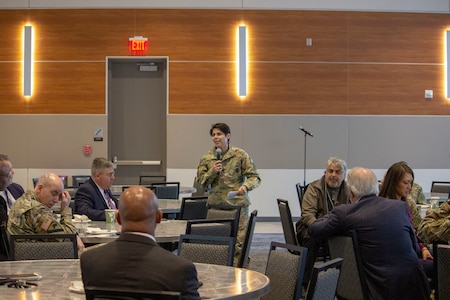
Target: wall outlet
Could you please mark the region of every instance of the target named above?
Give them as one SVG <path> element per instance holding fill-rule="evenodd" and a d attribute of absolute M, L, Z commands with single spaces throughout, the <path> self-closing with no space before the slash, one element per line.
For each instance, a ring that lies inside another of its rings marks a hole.
<path fill-rule="evenodd" d="M 433 90 L 425 90 L 425 94 L 424 95 L 425 99 L 432 99 L 433 97 Z"/>
<path fill-rule="evenodd" d="M 306 46 L 312 46 L 312 38 L 306 38 Z"/>

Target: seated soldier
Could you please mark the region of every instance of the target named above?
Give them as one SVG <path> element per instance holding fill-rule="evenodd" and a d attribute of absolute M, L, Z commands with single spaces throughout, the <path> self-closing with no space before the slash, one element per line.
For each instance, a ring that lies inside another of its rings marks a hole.
<path fill-rule="evenodd" d="M 53 173 L 47 173 L 40 177 L 33 192 L 29 190 L 17 200 L 11 207 L 7 229 L 10 234 L 31 234 L 35 233 L 40 234 L 47 233 L 51 234 L 66 233 L 76 233 L 76 229 L 72 222 L 72 213 L 69 205 L 71 198 L 68 192 L 64 190 L 64 186 L 59 176 Z M 61 216 L 59 221 L 51 208 L 61 200 Z M 85 246 L 77 235 L 78 250 L 82 250 Z"/>

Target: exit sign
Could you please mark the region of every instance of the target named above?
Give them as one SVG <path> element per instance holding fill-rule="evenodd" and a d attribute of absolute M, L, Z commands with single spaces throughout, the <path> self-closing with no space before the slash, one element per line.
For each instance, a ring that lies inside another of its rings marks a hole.
<path fill-rule="evenodd" d="M 146 51 L 148 50 L 148 38 L 145 38 L 141 36 L 137 36 L 133 37 L 130 37 L 129 40 L 128 44 L 130 52 L 135 55 L 141 55 Z"/>

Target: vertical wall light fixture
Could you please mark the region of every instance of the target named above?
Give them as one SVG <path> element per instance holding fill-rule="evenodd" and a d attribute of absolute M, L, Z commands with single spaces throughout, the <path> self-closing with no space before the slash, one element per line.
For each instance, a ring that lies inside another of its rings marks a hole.
<path fill-rule="evenodd" d="M 247 87 L 248 83 L 247 78 L 248 66 L 248 62 L 247 51 L 248 53 L 247 44 L 247 29 L 245 25 L 240 25 L 238 28 L 238 43 L 237 41 L 238 46 L 237 52 L 238 86 L 238 94 L 241 98 L 247 96 Z"/>
<path fill-rule="evenodd" d="M 450 98 L 450 77 L 449 79 L 450 73 L 450 66 L 449 62 L 450 58 L 450 30 L 446 30 L 445 35 L 445 44 L 444 42 L 445 48 L 445 92 L 446 98 Z"/>
<path fill-rule="evenodd" d="M 32 92 L 32 75 L 33 69 L 32 71 L 33 63 L 33 29 L 31 25 L 25 25 L 24 28 L 24 43 L 23 56 L 24 54 L 23 61 L 23 96 L 31 96 Z"/>

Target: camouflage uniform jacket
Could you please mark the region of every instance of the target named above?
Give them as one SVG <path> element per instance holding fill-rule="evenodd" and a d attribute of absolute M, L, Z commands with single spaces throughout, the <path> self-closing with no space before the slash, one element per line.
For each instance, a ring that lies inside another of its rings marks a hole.
<path fill-rule="evenodd" d="M 410 194 L 410 196 L 416 204 L 426 204 L 426 200 L 422 187 L 418 184 L 414 182 L 411 189 L 409 196 Z"/>
<path fill-rule="evenodd" d="M 228 192 L 238 190 L 240 186 L 244 185 L 250 191 L 256 188 L 260 185 L 261 180 L 253 161 L 245 151 L 239 148 L 230 146 L 228 150 L 223 154 L 222 161 L 223 171 L 219 174 L 214 172 L 212 167 L 216 160 L 215 148 L 208 151 L 201 159 L 197 169 L 197 180 L 200 185 L 206 188 L 210 185 L 211 187 L 209 194 L 208 202 L 212 204 L 224 204 L 242 206 L 246 206 L 250 205 L 250 200 L 248 194 L 237 196 L 229 200 L 226 200 Z"/>
<path fill-rule="evenodd" d="M 408 206 L 408 209 L 411 215 L 411 218 L 412 224 L 416 232 L 422 220 L 417 206 L 411 195 L 407 195 L 409 196 L 405 200 Z"/>
<path fill-rule="evenodd" d="M 11 209 L 9 214 L 8 229 L 9 233 L 14 234 L 30 234 L 37 233 L 35 234 L 52 233 L 56 234 L 69 233 L 76 233 L 76 229 L 71 220 L 71 209 L 68 207 L 61 211 L 61 218 L 60 222 L 57 221 L 57 217 L 51 209 L 39 202 L 37 197 L 33 191 L 27 191 L 23 196 L 16 200 Z"/>
<path fill-rule="evenodd" d="M 442 203 L 438 209 L 429 209 L 426 214 L 419 227 L 418 234 L 419 239 L 428 243 L 436 242 L 441 241 L 445 242 L 450 241 L 450 206 L 449 201 Z"/>

